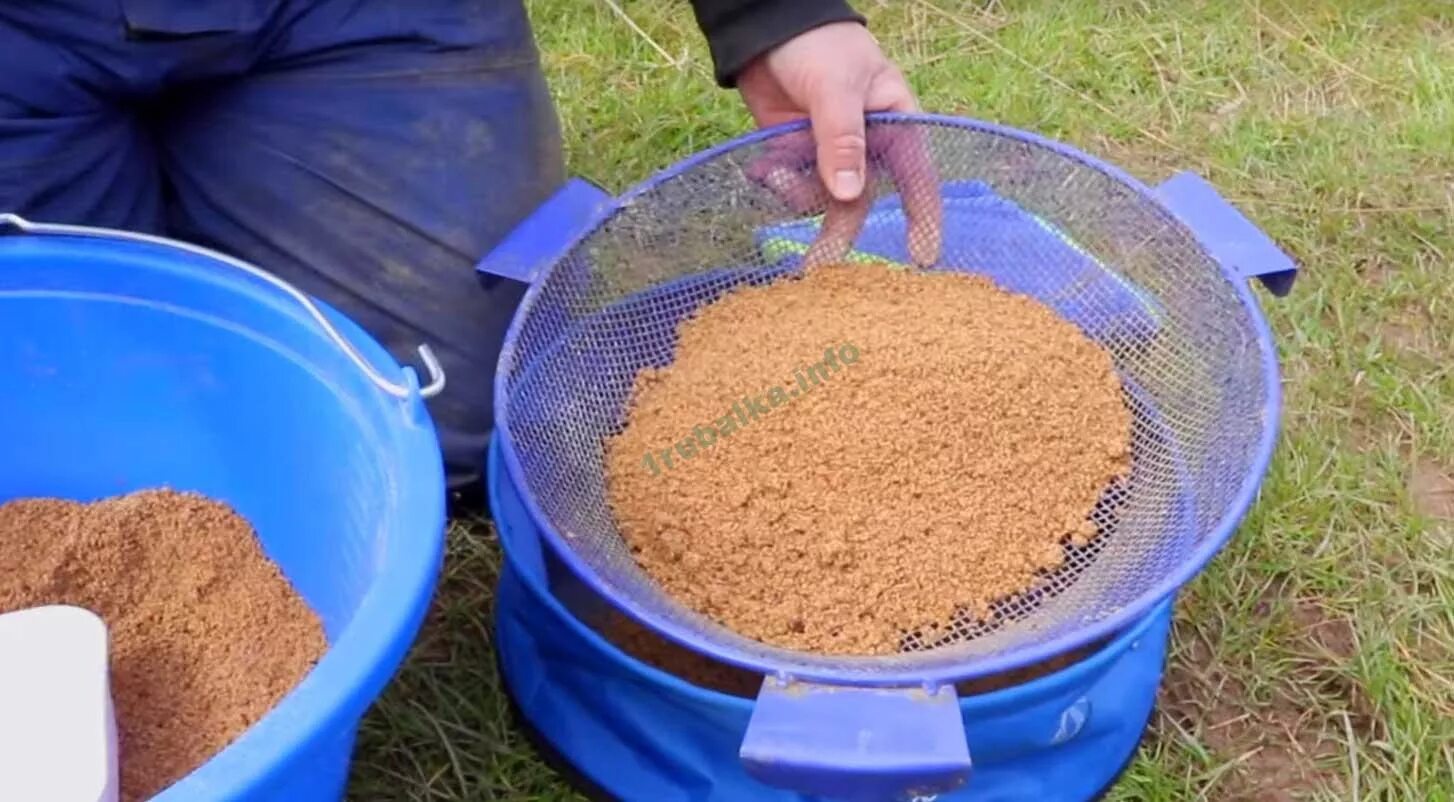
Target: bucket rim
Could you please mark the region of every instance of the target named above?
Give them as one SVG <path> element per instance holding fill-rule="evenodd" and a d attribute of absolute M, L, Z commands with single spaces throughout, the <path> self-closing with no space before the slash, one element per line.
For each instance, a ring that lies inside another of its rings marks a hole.
<path fill-rule="evenodd" d="M 429 382 L 422 388 L 411 370 L 394 364 L 404 376 L 404 382 L 392 381 L 379 372 L 372 361 L 346 336 L 338 330 L 336 317 L 342 316 L 320 299 L 314 298 L 280 277 L 249 262 L 206 247 L 158 235 L 121 229 L 58 223 L 34 222 L 14 213 L 0 213 L 0 236 L 11 230 L 30 236 L 74 237 L 149 245 L 185 253 L 227 266 L 271 286 L 306 311 L 314 323 L 368 378 L 376 387 L 395 398 L 406 399 L 414 395 L 429 399 L 443 391 L 446 379 L 441 363 L 428 344 L 419 344 L 417 352 L 429 375 Z M 386 362 L 394 363 L 393 358 L 385 355 Z"/>
<path fill-rule="evenodd" d="M 883 668 L 885 657 L 834 657 L 830 667 L 822 657 L 809 664 L 799 663 L 790 670 L 738 649 L 727 647 L 687 627 L 656 614 L 628 597 L 617 594 L 568 544 L 533 497 L 510 428 L 507 360 L 514 359 L 523 326 L 559 262 L 549 265 L 526 291 L 508 328 L 496 368 L 494 395 L 496 436 L 501 440 L 503 463 L 521 492 L 521 500 L 552 550 L 591 589 L 631 618 L 674 642 L 728 664 L 763 673 L 789 673 L 798 680 L 872 686 L 955 682 L 1015 671 L 1112 636 L 1131 625 L 1198 575 L 1232 538 L 1255 501 L 1271 463 L 1280 434 L 1282 401 L 1281 375 L 1273 333 L 1248 280 L 1208 251 L 1151 187 L 1124 170 L 1068 144 L 1037 133 L 972 118 L 933 113 L 880 112 L 867 115 L 869 123 L 909 123 L 976 132 L 1037 146 L 1099 173 L 1129 189 L 1161 216 L 1168 227 L 1186 232 L 1217 269 L 1247 313 L 1260 362 L 1265 403 L 1259 411 L 1264 424 L 1246 472 L 1222 515 L 1178 565 L 1136 598 L 1105 615 L 1046 640 L 997 653 L 924 668 Z M 659 171 L 612 199 L 562 251 L 568 253 L 622 211 L 659 186 L 735 150 L 811 127 L 806 119 L 755 130 L 697 152 Z"/>

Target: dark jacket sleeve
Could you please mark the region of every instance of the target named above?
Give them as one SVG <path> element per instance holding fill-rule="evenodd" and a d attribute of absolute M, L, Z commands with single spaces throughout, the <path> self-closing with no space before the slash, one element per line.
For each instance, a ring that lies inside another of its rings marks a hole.
<path fill-rule="evenodd" d="M 853 10 L 845 0 L 691 0 L 697 22 L 707 39 L 714 64 L 716 81 L 723 87 L 734 87 L 737 75 L 753 59 L 803 32 L 828 23 L 842 21 L 865 22 L 864 18 Z"/>

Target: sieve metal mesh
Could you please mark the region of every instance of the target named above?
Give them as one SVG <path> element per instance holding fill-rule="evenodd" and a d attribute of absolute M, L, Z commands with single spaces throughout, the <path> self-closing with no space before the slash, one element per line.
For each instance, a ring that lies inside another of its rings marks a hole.
<path fill-rule="evenodd" d="M 497 419 L 516 480 L 547 537 L 565 561 L 607 600 L 670 638 L 721 659 L 761 671 L 874 683 L 930 676 L 968 677 L 1045 656 L 1035 650 L 1081 632 L 1089 640 L 1098 621 L 1160 601 L 1165 584 L 1226 530 L 1270 427 L 1268 354 L 1248 300 L 1185 228 L 1138 185 L 1068 149 L 1014 132 L 939 118 L 883 117 L 870 122 L 871 204 L 855 211 L 835 208 L 825 224 L 806 131 L 786 131 L 720 148 L 631 192 L 537 284 L 523 303 L 502 355 L 497 380 Z M 604 486 L 603 440 L 620 429 L 637 371 L 671 362 L 677 322 L 734 286 L 763 282 L 801 268 L 807 250 L 816 258 L 882 258 L 905 263 L 937 246 L 933 269 L 979 272 L 1050 305 L 1113 353 L 1133 416 L 1133 470 L 1124 482 L 1108 489 L 1094 514 L 1101 535 L 1086 548 L 1067 547 L 1067 561 L 1030 592 L 1001 601 L 990 621 L 960 620 L 930 641 L 908 632 L 900 654 L 874 657 L 829 657 L 771 647 L 739 636 L 672 600 L 638 568 L 615 525 Z"/>

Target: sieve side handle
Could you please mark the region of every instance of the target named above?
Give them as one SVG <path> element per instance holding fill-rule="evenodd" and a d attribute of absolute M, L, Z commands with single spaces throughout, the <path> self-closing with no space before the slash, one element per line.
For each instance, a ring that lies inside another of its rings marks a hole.
<path fill-rule="evenodd" d="M 922 688 L 887 688 L 832 686 L 767 677 L 759 693 L 738 755 L 745 769 L 758 782 L 817 798 L 871 802 L 929 797 L 951 791 L 966 783 L 972 765 L 957 695 L 951 685 L 932 691 Z"/>
<path fill-rule="evenodd" d="M 1192 172 L 1180 172 L 1159 185 L 1155 191 L 1163 204 L 1188 226 L 1213 257 L 1245 279 L 1257 279 L 1276 296 L 1281 297 L 1290 293 L 1299 267 L 1277 244 L 1229 202 L 1223 198 L 1210 183 Z"/>
<path fill-rule="evenodd" d="M 584 179 L 571 179 L 507 234 L 476 266 L 477 272 L 487 281 L 504 278 L 531 285 L 545 268 L 560 260 L 580 237 L 584 236 L 611 206 L 612 197 L 598 186 Z"/>

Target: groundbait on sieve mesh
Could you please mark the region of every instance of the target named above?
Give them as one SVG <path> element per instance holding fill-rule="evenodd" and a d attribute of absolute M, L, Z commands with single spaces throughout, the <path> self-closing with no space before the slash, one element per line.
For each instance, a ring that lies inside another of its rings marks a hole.
<path fill-rule="evenodd" d="M 544 538 L 567 566 L 611 604 L 674 642 L 767 676 L 752 726 L 770 740 L 773 720 L 811 715 L 836 723 L 921 720 L 904 730 L 942 734 L 952 742 L 958 714 L 925 712 L 958 681 L 1020 668 L 1112 635 L 1138 620 L 1194 576 L 1227 540 L 1252 502 L 1273 450 L 1280 408 L 1278 367 L 1271 334 L 1247 282 L 1257 277 L 1275 294 L 1286 294 L 1296 273 L 1294 263 L 1200 178 L 1184 172 L 1153 189 L 1109 165 L 1039 136 L 968 120 L 930 115 L 871 115 L 868 124 L 870 187 L 859 205 L 830 204 L 815 178 L 811 138 L 802 123 L 761 131 L 691 157 L 616 199 L 573 183 L 557 198 L 558 226 L 578 223 L 557 249 L 550 214 L 536 215 L 485 263 L 485 270 L 531 283 L 502 347 L 495 387 L 497 434 L 508 471 Z M 1033 590 L 998 603 L 990 620 L 956 623 L 950 635 L 883 657 L 828 656 L 777 648 L 737 635 L 672 599 L 638 568 L 608 508 L 603 441 L 621 428 L 636 372 L 671 363 L 677 323 L 732 288 L 792 274 L 812 259 L 888 261 L 911 269 L 972 271 L 1047 304 L 1111 352 L 1134 416 L 1131 473 L 1106 492 L 1094 515 L 1100 535 L 1084 548 L 1067 545 L 1067 561 Z M 947 747 L 945 766 L 957 763 L 958 743 L 924 742 L 923 755 Z M 755 735 L 750 729 L 742 756 L 750 760 Z"/>

